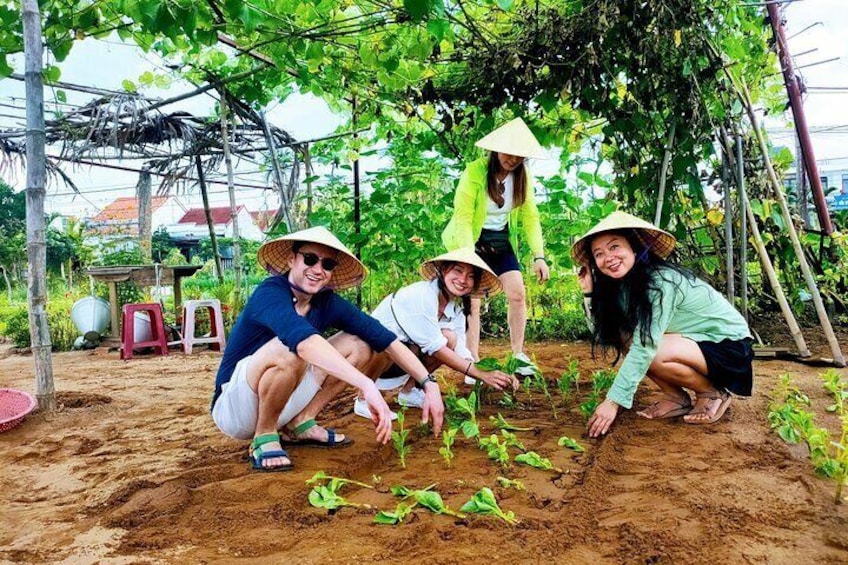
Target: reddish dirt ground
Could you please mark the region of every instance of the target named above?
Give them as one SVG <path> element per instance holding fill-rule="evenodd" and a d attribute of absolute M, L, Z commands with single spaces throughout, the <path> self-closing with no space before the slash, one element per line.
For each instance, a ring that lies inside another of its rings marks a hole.
<path fill-rule="evenodd" d="M 587 343 L 530 345 L 530 349 L 550 381 L 566 368 L 568 358 L 579 359 L 583 388 L 555 420 L 541 394 L 518 395 L 524 410 L 497 407 L 498 395 L 490 394 L 479 418 L 485 435 L 492 429 L 487 417 L 499 411 L 510 421 L 536 430 L 518 434 L 528 448 L 550 458 L 563 475 L 520 466 L 504 473 L 468 440 L 457 439 L 455 463 L 448 469 L 438 453 L 441 442 L 414 432 L 405 470 L 392 447 L 375 445 L 370 423 L 352 414 L 352 395 L 340 398 L 328 408 L 322 421 L 356 438 L 355 445 L 342 449 L 291 448 L 295 471 L 270 475 L 248 471 L 246 443 L 227 439 L 215 429 L 207 409 L 219 355 L 209 352 L 138 358 L 125 362 L 104 349 L 54 355 L 54 370 L 60 408 L 53 414 L 31 414 L 20 427 L 0 435 L 0 563 L 368 563 L 376 561 L 450 563 L 503 562 L 530 563 L 848 563 L 848 504 L 833 505 L 834 484 L 814 476 L 804 448 L 787 446 L 770 431 L 766 417 L 769 394 L 779 374 L 790 372 L 821 415 L 827 400 L 817 375 L 825 369 L 785 360 L 757 360 L 754 397 L 736 400 L 724 420 L 713 426 L 689 426 L 680 420 L 648 421 L 625 411 L 608 436 L 598 441 L 586 438 L 577 404 L 584 396 L 591 371 L 602 367 L 602 360 L 591 360 Z M 375 490 L 347 486 L 341 493 L 351 500 L 393 510 L 397 500 L 387 490 L 398 483 L 418 489 L 434 483 L 449 507 L 457 509 L 483 486 L 492 487 L 503 509 L 513 511 L 520 522 L 514 527 L 487 516 L 458 520 L 419 509 L 399 527 L 373 525 L 371 512 L 345 508 L 332 515 L 308 505 L 306 480 L 319 470 L 377 485 Z M 0 385 L 33 391 L 32 357 L 6 353 L 0 361 Z M 588 449 L 583 455 L 556 446 L 560 435 L 573 436 Z M 526 491 L 499 488 L 495 480 L 501 474 L 524 481 Z M 647 404 L 656 389 L 643 383 L 635 402 Z M 490 344 L 483 353 L 502 355 L 504 346 Z M 821 423 L 836 428 L 835 416 L 825 415 Z"/>

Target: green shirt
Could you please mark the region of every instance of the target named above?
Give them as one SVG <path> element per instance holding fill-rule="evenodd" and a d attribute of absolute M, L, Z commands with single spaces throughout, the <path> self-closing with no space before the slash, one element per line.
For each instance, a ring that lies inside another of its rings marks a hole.
<path fill-rule="evenodd" d="M 442 239 L 446 249 L 450 251 L 463 247 L 472 247 L 480 237 L 486 216 L 486 206 L 488 199 L 487 184 L 488 156 L 469 163 L 460 177 L 454 198 L 454 214 L 442 234 Z M 526 241 L 534 257 L 544 257 L 544 246 L 538 209 L 536 205 L 529 170 L 525 170 L 527 181 L 525 199 L 522 205 L 514 208 L 509 215 L 509 230 L 513 249 L 518 255 L 517 236 L 519 225 L 523 230 Z"/>
<path fill-rule="evenodd" d="M 738 340 L 751 337 L 747 323 L 738 311 L 719 293 L 708 284 L 700 279 L 689 279 L 673 269 L 662 269 L 653 276 L 661 292 L 651 291 L 651 298 L 653 315 L 650 331 L 653 344 L 641 342 L 641 327 L 635 327 L 631 346 L 606 397 L 625 408 L 631 408 L 634 395 L 639 384 L 657 353 L 657 349 L 664 334 L 679 334 L 696 342 L 706 341 L 719 342 L 725 339 Z"/>

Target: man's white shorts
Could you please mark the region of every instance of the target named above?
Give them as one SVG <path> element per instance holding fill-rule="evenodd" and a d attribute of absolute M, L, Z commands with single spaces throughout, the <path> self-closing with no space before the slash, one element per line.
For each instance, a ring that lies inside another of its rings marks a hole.
<path fill-rule="evenodd" d="M 258 413 L 258 394 L 252 390 L 247 381 L 247 368 L 252 356 L 248 356 L 239 361 L 234 370 L 231 380 L 223 385 L 221 394 L 213 406 L 212 415 L 214 422 L 224 434 L 237 439 L 250 439 L 254 437 Z M 303 410 L 321 388 L 314 373 L 313 365 L 309 365 L 301 381 L 292 394 L 278 420 L 278 430 L 285 425 Z"/>

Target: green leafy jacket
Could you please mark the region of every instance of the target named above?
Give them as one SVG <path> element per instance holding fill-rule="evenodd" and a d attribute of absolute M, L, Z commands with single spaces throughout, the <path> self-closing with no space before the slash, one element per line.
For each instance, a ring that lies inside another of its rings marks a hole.
<path fill-rule="evenodd" d="M 484 157 L 470 163 L 460 177 L 454 199 L 454 214 L 442 234 L 442 240 L 448 251 L 463 247 L 473 247 L 481 234 L 486 215 L 486 204 L 488 199 L 487 186 L 487 175 L 488 157 Z M 531 177 L 529 171 L 526 175 L 527 183 L 526 197 L 524 203 L 510 212 L 508 222 L 511 241 L 514 250 L 518 253 L 518 234 L 520 225 L 533 256 L 544 256 L 544 246 L 538 209 L 535 203 Z"/>

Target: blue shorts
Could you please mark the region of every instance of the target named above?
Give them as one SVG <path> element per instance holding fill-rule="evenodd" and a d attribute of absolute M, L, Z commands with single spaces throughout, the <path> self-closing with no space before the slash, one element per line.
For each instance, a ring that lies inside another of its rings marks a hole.
<path fill-rule="evenodd" d="M 520 271 L 520 265 L 509 240 L 509 234 L 508 230 L 498 231 L 483 229 L 479 239 L 475 245 L 475 251 L 498 276 L 509 271 Z"/>

